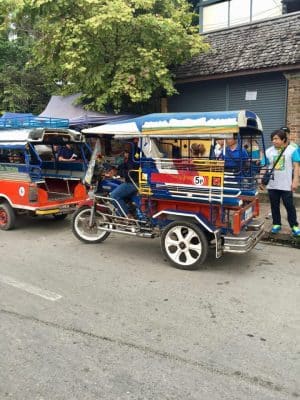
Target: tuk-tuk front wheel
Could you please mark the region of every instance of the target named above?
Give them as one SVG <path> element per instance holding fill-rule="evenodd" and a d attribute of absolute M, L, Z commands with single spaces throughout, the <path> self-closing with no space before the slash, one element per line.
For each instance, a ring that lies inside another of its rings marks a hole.
<path fill-rule="evenodd" d="M 12 229 L 15 225 L 15 222 L 16 218 L 15 213 L 12 207 L 6 202 L 2 202 L 4 203 L 0 203 L 0 230 L 8 230 Z"/>
<path fill-rule="evenodd" d="M 171 263 L 174 266 L 179 269 L 188 270 L 195 270 L 206 260 L 208 252 L 208 242 L 204 232 L 195 224 L 186 222 L 176 221 L 169 224 L 165 229 L 161 237 L 161 245 L 163 253 Z"/>
<path fill-rule="evenodd" d="M 85 243 L 99 243 L 105 240 L 109 236 L 110 232 L 99 229 L 102 226 L 108 225 L 105 222 L 105 218 L 102 213 L 96 210 L 92 223 L 92 225 L 90 220 L 92 208 L 85 206 L 80 208 L 73 214 L 72 223 L 72 230 L 75 236 L 80 240 Z"/>

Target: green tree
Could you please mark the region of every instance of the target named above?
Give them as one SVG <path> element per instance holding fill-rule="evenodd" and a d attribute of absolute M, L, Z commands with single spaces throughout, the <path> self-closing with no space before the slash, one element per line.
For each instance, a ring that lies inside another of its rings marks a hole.
<path fill-rule="evenodd" d="M 24 15 L 32 24 L 34 34 L 33 49 L 33 59 L 29 64 L 42 71 L 49 78 L 49 82 L 58 82 L 61 86 L 61 94 L 68 94 L 80 92 L 87 107 L 101 111 L 110 107 L 116 110 L 130 110 L 130 104 L 146 102 L 153 97 L 162 94 L 171 95 L 175 92 L 172 70 L 175 66 L 184 62 L 208 47 L 202 42 L 197 29 L 192 23 L 193 15 L 187 0 L 24 0 L 17 16 L 19 20 L 24 20 Z"/>
<path fill-rule="evenodd" d="M 188 0 L 188 1 L 192 6 L 195 12 L 199 12 L 198 11 L 200 0 Z"/>
<path fill-rule="evenodd" d="M 44 75 L 40 72 L 38 67 L 30 67 L 26 65 L 30 59 L 31 48 L 23 44 L 18 43 L 18 41 L 8 41 L 0 38 L 0 111 L 25 112 L 31 112 L 35 114 L 39 114 L 47 103 L 51 95 L 53 88 L 46 82 Z"/>
<path fill-rule="evenodd" d="M 50 94 L 54 90 L 54 85 L 49 84 L 48 80 L 40 69 L 31 63 L 34 36 L 30 34 L 31 28 L 31 23 L 27 20 L 19 21 L 14 14 L 18 6 L 24 5 L 18 1 L 2 0 L 0 4 L 0 105 L 0 111 L 23 112 L 32 112 L 37 114 L 42 110 L 49 100 Z"/>

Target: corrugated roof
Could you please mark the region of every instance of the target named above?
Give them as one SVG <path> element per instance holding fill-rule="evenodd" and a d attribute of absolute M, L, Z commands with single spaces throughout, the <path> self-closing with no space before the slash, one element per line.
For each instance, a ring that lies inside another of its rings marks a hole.
<path fill-rule="evenodd" d="M 235 73 L 238 74 L 248 72 L 263 72 L 262 70 L 273 70 L 277 69 L 286 70 L 292 67 L 300 68 L 300 12 L 296 12 L 275 18 L 224 30 L 203 35 L 203 39 L 210 44 L 211 48 L 208 53 L 203 53 L 195 57 L 189 62 L 178 67 L 175 72 L 177 81 L 191 80 L 198 77 L 199 79 L 210 76 L 231 74 Z"/>

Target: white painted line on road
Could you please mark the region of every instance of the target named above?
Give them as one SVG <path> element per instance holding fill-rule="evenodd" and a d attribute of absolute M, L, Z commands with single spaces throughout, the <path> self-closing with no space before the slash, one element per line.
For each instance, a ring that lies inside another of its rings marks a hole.
<path fill-rule="evenodd" d="M 39 296 L 47 300 L 54 301 L 56 301 L 63 297 L 62 296 L 53 292 L 46 290 L 44 290 L 35 286 L 22 282 L 16 280 L 8 276 L 2 275 L 0 273 L 0 282 L 14 287 L 25 291 L 29 293 L 34 295 Z"/>

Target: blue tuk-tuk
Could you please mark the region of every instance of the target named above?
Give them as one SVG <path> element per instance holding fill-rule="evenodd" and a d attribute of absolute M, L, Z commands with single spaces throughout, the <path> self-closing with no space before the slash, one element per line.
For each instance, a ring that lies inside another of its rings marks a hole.
<path fill-rule="evenodd" d="M 261 159 L 265 151 L 261 121 L 257 115 L 250 111 L 235 111 L 195 113 L 178 113 L 154 114 L 83 130 L 84 134 L 98 139 L 90 165 L 87 181 L 91 184 L 94 167 L 97 166 L 97 183 L 95 191 L 89 200 L 81 203 L 73 218 L 73 231 L 77 238 L 88 243 L 98 243 L 104 241 L 111 232 L 147 238 L 160 237 L 163 254 L 177 268 L 191 270 L 198 268 L 206 259 L 209 247 L 213 247 L 217 258 L 226 252 L 245 253 L 252 249 L 263 235 L 263 221 L 259 220 L 258 177 Z M 130 215 L 124 211 L 111 192 L 122 183 L 122 176 L 108 177 L 105 173 L 105 166 L 114 166 L 118 168 L 118 161 L 122 148 L 127 148 L 133 158 L 135 166 L 131 172 L 138 176 L 137 180 L 131 180 L 137 191 L 128 201 L 130 205 Z M 133 140 L 138 142 L 138 158 L 133 145 Z"/>

